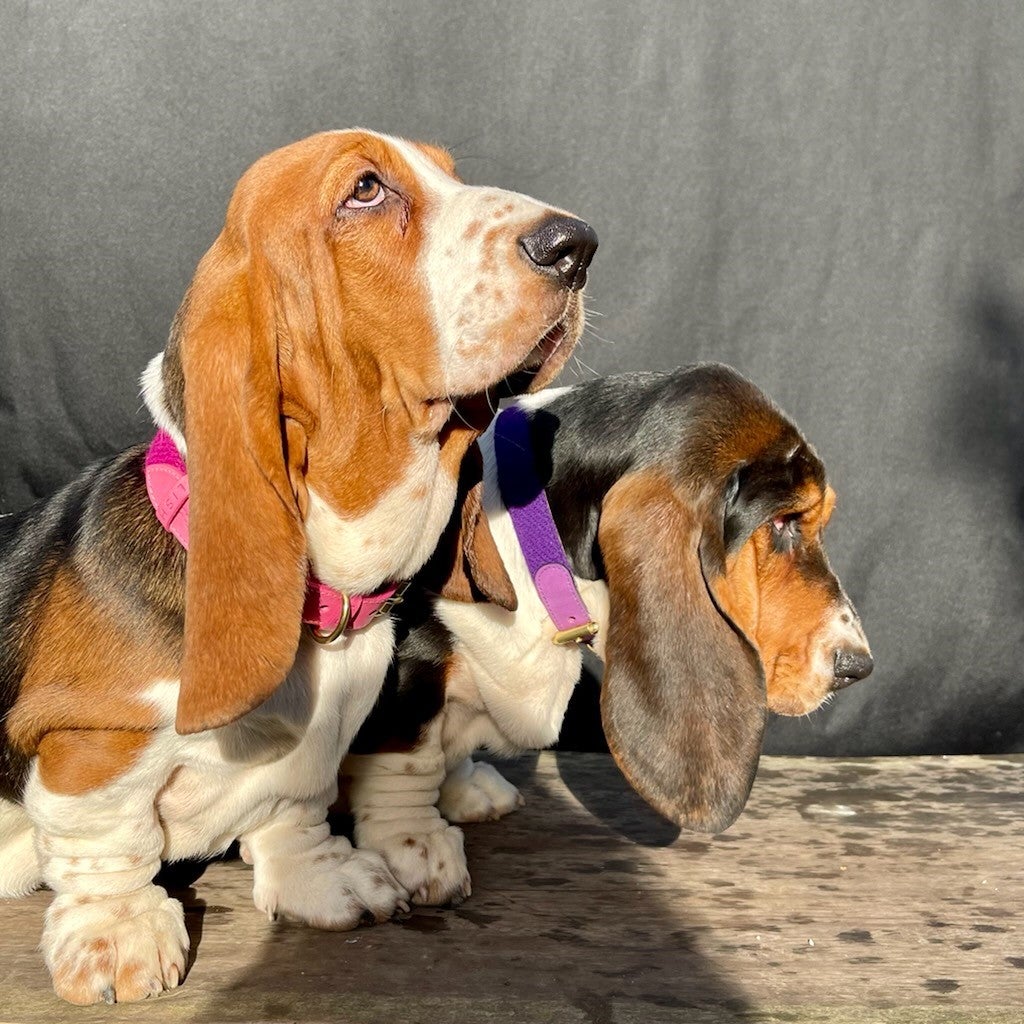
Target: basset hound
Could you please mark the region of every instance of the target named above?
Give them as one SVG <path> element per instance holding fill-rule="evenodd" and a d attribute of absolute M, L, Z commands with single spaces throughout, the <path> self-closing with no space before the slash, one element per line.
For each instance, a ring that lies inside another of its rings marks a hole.
<path fill-rule="evenodd" d="M 704 364 L 662 373 L 625 374 L 529 396 L 502 412 L 478 443 L 482 466 L 474 480 L 466 459 L 459 511 L 402 611 L 404 636 L 384 690 L 342 767 L 358 847 L 379 851 L 415 901 L 437 905 L 471 892 L 459 823 L 500 817 L 521 803 L 519 792 L 492 767 L 469 756 L 479 748 L 507 754 L 554 743 L 582 667 L 582 640 L 605 662 L 600 711 L 609 748 L 630 784 L 660 813 L 690 830 L 717 832 L 729 827 L 745 805 L 757 766 L 767 711 L 802 716 L 873 668 L 858 615 L 828 565 L 822 537 L 836 500 L 822 463 L 798 430 L 755 386 L 725 365 Z"/>
<path fill-rule="evenodd" d="M 135 447 L 92 467 L 57 494 L 0 524 L 0 896 L 20 895 L 45 882 L 53 891 L 41 944 L 58 995 L 76 1004 L 134 1000 L 177 986 L 184 975 L 188 945 L 181 904 L 152 882 L 162 860 L 209 857 L 239 839 L 243 858 L 253 866 L 255 905 L 264 912 L 335 930 L 389 917 L 408 897 L 378 854 L 354 849 L 326 825 L 342 757 L 380 689 L 393 650 L 393 625 L 384 611 L 430 555 L 452 513 L 462 456 L 490 418 L 497 384 L 519 391 L 543 386 L 558 372 L 583 328 L 582 288 L 597 239 L 586 223 L 523 195 L 461 183 L 445 150 L 361 130 L 320 133 L 259 159 L 242 177 L 229 204 L 224 228 L 200 263 L 173 325 L 168 345 L 143 375 L 143 395 L 160 432 L 152 445 Z"/>

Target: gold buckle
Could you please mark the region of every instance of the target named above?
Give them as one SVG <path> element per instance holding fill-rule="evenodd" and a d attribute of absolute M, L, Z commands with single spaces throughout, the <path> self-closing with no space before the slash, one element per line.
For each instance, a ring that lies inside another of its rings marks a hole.
<path fill-rule="evenodd" d="M 347 628 L 351 617 L 351 602 L 347 593 L 339 592 L 342 599 L 342 609 L 337 625 L 328 633 L 309 626 L 309 634 L 316 643 L 324 645 L 331 643 Z"/>
<path fill-rule="evenodd" d="M 596 622 L 591 621 L 582 625 L 556 632 L 553 638 L 553 644 L 560 645 L 576 644 L 587 642 L 598 634 L 599 626 Z"/>
<path fill-rule="evenodd" d="M 379 607 L 374 613 L 374 618 L 383 616 L 389 613 L 395 607 L 403 602 L 403 595 L 410 585 L 411 580 L 407 580 L 396 588 L 396 592 Z"/>

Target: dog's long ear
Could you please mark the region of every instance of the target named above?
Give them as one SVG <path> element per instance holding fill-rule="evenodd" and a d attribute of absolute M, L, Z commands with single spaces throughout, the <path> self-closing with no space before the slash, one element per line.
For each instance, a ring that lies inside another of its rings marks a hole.
<path fill-rule="evenodd" d="M 168 351 L 175 350 L 184 374 L 185 432 L 190 493 L 184 646 L 176 724 L 179 733 L 192 733 L 228 724 L 268 699 L 290 669 L 298 647 L 306 572 L 304 532 L 288 470 L 303 463 L 304 432 L 283 416 L 273 278 L 261 255 L 243 253 L 223 234 L 202 260 L 184 303 Z"/>
<path fill-rule="evenodd" d="M 609 746 L 619 766 L 636 790 L 662 814 L 690 830 L 720 832 L 734 821 L 746 802 L 756 769 L 766 717 L 765 679 L 758 655 L 748 641 L 715 606 L 702 563 L 719 562 L 721 517 L 684 500 L 665 476 L 643 470 L 616 482 L 603 503 L 598 537 L 609 587 L 612 613 L 606 651 L 607 666 L 601 699 L 602 718 Z"/>
<path fill-rule="evenodd" d="M 474 445 L 467 453 L 462 462 L 455 514 L 424 573 L 428 586 L 444 598 L 459 602 L 489 601 L 509 611 L 516 610 L 518 603 L 515 591 L 491 533 L 483 503 L 482 460 L 478 447 Z"/>

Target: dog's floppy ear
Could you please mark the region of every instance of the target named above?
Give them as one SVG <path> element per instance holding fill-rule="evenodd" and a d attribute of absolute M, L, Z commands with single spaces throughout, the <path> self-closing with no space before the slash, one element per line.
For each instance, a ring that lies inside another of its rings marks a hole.
<path fill-rule="evenodd" d="M 192 733 L 230 723 L 268 699 L 290 669 L 298 647 L 306 572 L 305 542 L 298 505 L 288 474 L 304 462 L 305 432 L 292 420 L 284 420 L 272 274 L 261 253 L 241 253 L 223 234 L 202 260 L 182 308 L 169 347 L 180 361 L 184 377 L 185 432 L 190 495 L 183 661 L 176 724 L 179 733 Z"/>
<path fill-rule="evenodd" d="M 601 705 L 604 730 L 616 762 L 637 791 L 664 816 L 693 831 L 719 832 L 728 827 L 744 807 L 756 770 L 766 716 L 764 672 L 754 648 L 718 609 L 709 589 L 704 566 L 718 560 L 721 547 L 721 508 L 702 510 L 682 497 L 666 476 L 643 470 L 624 477 L 613 486 L 603 503 L 598 535 L 610 593 L 611 613 Z"/>
<path fill-rule="evenodd" d="M 462 464 L 455 516 L 433 559 L 435 572 L 439 577 L 437 592 L 443 598 L 463 602 L 472 602 L 483 599 L 510 611 L 516 610 L 519 601 L 492 536 L 483 504 L 482 461 L 478 447 L 474 445 L 467 453 Z"/>

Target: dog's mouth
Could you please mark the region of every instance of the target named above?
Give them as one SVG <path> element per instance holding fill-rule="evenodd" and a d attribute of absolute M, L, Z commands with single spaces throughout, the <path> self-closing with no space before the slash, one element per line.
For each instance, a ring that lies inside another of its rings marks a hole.
<path fill-rule="evenodd" d="M 569 357 L 575 343 L 582 331 L 580 305 L 574 294 L 560 316 L 542 335 L 539 340 L 517 367 L 504 377 L 494 389 L 494 393 L 503 398 L 517 396 L 547 386 L 558 373 Z"/>
<path fill-rule="evenodd" d="M 449 421 L 458 420 L 465 425 L 475 424 L 482 430 L 486 428 L 501 399 L 521 395 L 540 386 L 546 386 L 557 373 L 569 355 L 575 336 L 578 335 L 579 305 L 574 295 L 556 321 L 548 327 L 520 362 L 503 377 L 484 391 L 461 395 L 449 395 L 428 400 L 426 404 L 431 413 L 431 420 L 442 425 Z"/>
<path fill-rule="evenodd" d="M 509 376 L 525 371 L 538 370 L 546 364 L 561 347 L 567 335 L 567 328 L 568 310 L 556 323 L 548 329 L 524 360 Z"/>

